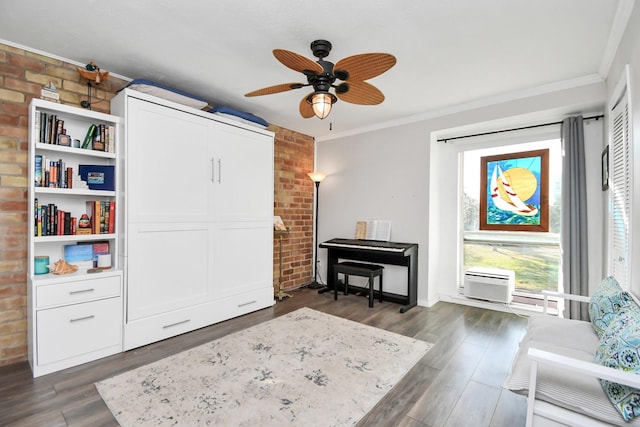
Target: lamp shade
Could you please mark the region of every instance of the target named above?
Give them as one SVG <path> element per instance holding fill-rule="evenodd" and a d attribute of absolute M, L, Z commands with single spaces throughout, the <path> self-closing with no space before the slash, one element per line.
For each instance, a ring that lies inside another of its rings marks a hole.
<path fill-rule="evenodd" d="M 336 102 L 337 98 L 333 95 L 329 93 L 324 93 L 316 93 L 311 96 L 311 102 L 314 113 L 318 118 L 322 119 L 326 118 L 329 114 L 332 108 L 332 104 Z"/>
<path fill-rule="evenodd" d="M 325 173 L 315 172 L 312 172 L 308 173 L 308 175 L 313 182 L 318 183 L 322 182 L 326 176 L 326 174 Z"/>

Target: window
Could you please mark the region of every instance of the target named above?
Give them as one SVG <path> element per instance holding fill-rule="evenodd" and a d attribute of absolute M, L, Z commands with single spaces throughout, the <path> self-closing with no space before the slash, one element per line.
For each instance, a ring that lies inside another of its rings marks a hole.
<path fill-rule="evenodd" d="M 478 266 L 511 270 L 515 272 L 516 292 L 527 294 L 538 294 L 543 290 L 558 290 L 560 273 L 560 244 L 561 200 L 560 196 L 562 163 L 561 154 L 561 143 L 559 137 L 541 139 L 531 142 L 508 145 L 504 145 L 472 150 L 470 146 L 461 153 L 463 165 L 463 212 L 462 217 L 463 225 L 462 271 Z M 481 157 L 541 149 L 549 149 L 549 232 L 543 232 L 479 230 L 480 204 L 480 175 Z"/>
<path fill-rule="evenodd" d="M 610 181 L 612 203 L 611 226 L 612 245 L 611 268 L 612 273 L 620 283 L 622 287 L 626 289 L 631 285 L 629 281 L 630 271 L 630 250 L 629 243 L 632 194 L 631 185 L 631 171 L 630 166 L 631 152 L 629 120 L 629 108 L 626 92 L 611 110 L 611 142 L 612 152 Z"/>

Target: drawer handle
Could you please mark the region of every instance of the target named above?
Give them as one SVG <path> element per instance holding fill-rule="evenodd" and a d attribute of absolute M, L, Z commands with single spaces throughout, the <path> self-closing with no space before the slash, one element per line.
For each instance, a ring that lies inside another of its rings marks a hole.
<path fill-rule="evenodd" d="M 72 295 L 84 293 L 96 291 L 95 290 L 94 288 L 90 288 L 90 289 L 79 290 L 75 291 L 70 291 L 69 294 Z"/>
<path fill-rule="evenodd" d="M 177 326 L 190 322 L 190 319 L 186 319 L 186 320 L 181 321 L 171 324 L 165 325 L 164 324 L 163 329 L 165 329 Z"/>
<path fill-rule="evenodd" d="M 249 306 L 248 305 L 254 304 L 258 301 L 254 300 L 252 301 L 241 304 L 238 305 L 239 309 L 241 307 Z"/>
<path fill-rule="evenodd" d="M 70 323 L 72 323 L 87 320 L 95 318 L 95 315 L 90 315 L 88 316 L 82 317 L 80 318 L 70 319 Z"/>

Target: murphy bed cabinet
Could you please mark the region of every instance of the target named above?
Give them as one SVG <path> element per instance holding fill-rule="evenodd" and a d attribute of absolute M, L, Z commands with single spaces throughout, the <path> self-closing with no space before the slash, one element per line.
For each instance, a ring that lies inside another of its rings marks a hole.
<path fill-rule="evenodd" d="M 111 152 L 98 150 L 90 144 L 88 148 L 78 148 L 72 141 L 76 139 L 82 142 L 91 126 L 104 130 L 100 138 L 105 138 L 110 130 L 113 138 L 119 129 L 121 118 L 38 99 L 30 103 L 29 116 L 28 254 L 27 295 L 28 323 L 28 359 L 35 377 L 84 363 L 122 351 L 123 302 L 122 295 L 122 273 L 117 254 L 117 240 L 122 231 L 113 221 L 110 230 L 107 219 L 102 229 L 84 230 L 89 234 L 80 234 L 77 223 L 83 213 L 92 216 L 97 201 L 101 209 L 112 208 L 109 214 L 102 209 L 100 217 L 116 219 L 120 214 L 117 185 L 114 174 L 106 174 L 106 182 L 92 181 L 102 188 L 89 188 L 72 179 L 79 173 L 79 165 L 87 165 L 97 173 L 116 166 L 118 155 L 114 141 L 110 144 Z M 85 254 L 97 249 L 111 254 L 111 267 L 89 274 L 89 265 L 93 267 L 91 259 L 83 261 L 83 268 L 73 273 L 59 275 L 47 272 L 48 266 L 65 257 L 65 246 Z M 56 137 L 58 125 L 64 136 Z"/>
<path fill-rule="evenodd" d="M 124 268 L 125 309 L 124 350 L 131 349 L 274 305 L 272 264 L 273 254 L 273 133 L 125 88 L 111 102 L 111 112 L 123 118 L 119 163 L 123 213 L 120 218 L 125 233 L 120 236 L 120 254 Z"/>

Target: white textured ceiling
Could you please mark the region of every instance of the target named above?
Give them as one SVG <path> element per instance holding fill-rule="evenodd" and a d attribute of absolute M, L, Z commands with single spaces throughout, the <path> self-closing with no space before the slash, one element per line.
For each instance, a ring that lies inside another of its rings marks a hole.
<path fill-rule="evenodd" d="M 352 0 L 346 1 L 224 0 L 63 0 L 0 0 L 0 39 L 84 64 L 93 60 L 103 69 L 124 77 L 151 79 L 203 97 L 213 105 L 223 104 L 254 113 L 275 124 L 320 138 L 329 138 L 337 133 L 352 132 L 488 97 L 525 90 L 547 84 L 599 74 L 605 77 L 624 19 L 620 19 L 633 4 L 633 0 L 420 0 Z M 328 60 L 334 62 L 344 57 L 365 52 L 386 52 L 397 56 L 397 65 L 387 72 L 369 81 L 385 94 L 386 100 L 378 106 L 362 106 L 338 101 L 327 120 L 303 119 L 298 112 L 299 100 L 311 90 L 307 88 L 247 99 L 243 94 L 267 86 L 291 82 L 306 82 L 304 76 L 283 66 L 272 54 L 274 48 L 286 49 L 314 59 L 309 47 L 314 39 L 327 39 L 334 45 Z"/>

